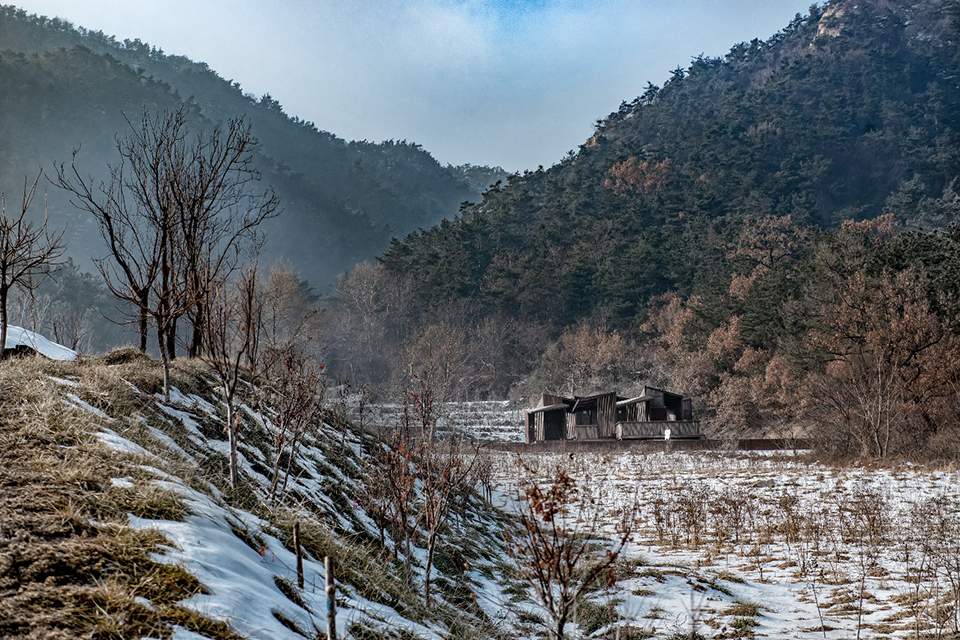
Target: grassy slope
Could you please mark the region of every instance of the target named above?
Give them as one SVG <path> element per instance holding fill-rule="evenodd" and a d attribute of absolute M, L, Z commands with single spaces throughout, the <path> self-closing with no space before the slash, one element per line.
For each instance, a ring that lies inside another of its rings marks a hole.
<path fill-rule="evenodd" d="M 0 638 L 32 633 L 41 637 L 170 637 L 179 626 L 212 638 L 308 636 L 323 623 L 322 556 L 335 555 L 340 571 L 341 630 L 365 638 L 397 637 L 391 629 L 403 629 L 406 637 L 493 637 L 497 632 L 471 595 L 471 578 L 452 563 L 438 563 L 439 606 L 425 609 L 418 589 L 403 582 L 377 541 L 375 528 L 358 503 L 362 488 L 360 452 L 370 444 L 348 424 L 337 428 L 322 424 L 305 443 L 301 460 L 283 503 L 273 506 L 266 501 L 273 434 L 248 411 L 240 450 L 244 484 L 234 493 L 227 486 L 220 404 L 200 363 L 180 361 L 175 368 L 175 391 L 169 404 L 159 397 L 160 369 L 153 361 L 129 354 L 62 364 L 39 359 L 11 361 L 0 365 L 0 393 L 3 416 L 0 435 Z M 498 529 L 478 501 L 465 527 L 457 531 L 457 547 L 467 563 L 480 567 L 497 559 L 486 550 L 498 544 L 483 528 Z M 289 574 L 292 521 L 300 520 L 309 580 L 305 590 L 296 590 Z M 234 593 L 215 575 L 230 571 L 235 559 L 253 568 L 233 581 L 267 575 L 255 594 Z"/>
<path fill-rule="evenodd" d="M 150 530 L 133 530 L 126 526 L 128 512 L 143 517 L 182 518 L 184 507 L 177 494 L 154 487 L 142 492 L 112 484 L 111 477 L 131 476 L 138 485 L 149 482 L 150 474 L 135 467 L 134 460 L 108 447 L 95 435 L 99 421 L 79 408 L 65 408 L 61 395 L 63 386 L 48 376 L 101 374 L 99 365 L 70 365 L 34 359 L 5 363 L 0 370 L 3 415 L 0 436 L 0 637 L 27 635 L 52 638 L 169 636 L 173 624 L 216 638 L 236 638 L 227 625 L 207 619 L 178 605 L 178 601 L 205 591 L 198 581 L 178 566 L 157 562 L 150 555 L 162 551 L 163 538 Z M 89 382 L 91 390 L 104 390 L 112 381 L 99 376 Z"/>

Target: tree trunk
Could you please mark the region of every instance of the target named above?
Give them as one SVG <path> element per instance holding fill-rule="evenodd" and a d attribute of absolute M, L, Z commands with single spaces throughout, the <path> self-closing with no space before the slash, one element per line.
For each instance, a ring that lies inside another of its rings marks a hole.
<path fill-rule="evenodd" d="M 281 486 L 280 487 L 280 493 L 282 494 L 286 492 L 287 483 L 291 473 L 292 465 L 298 455 L 300 439 L 295 433 L 292 440 L 291 448 Z"/>
<path fill-rule="evenodd" d="M 436 534 L 432 533 L 428 533 L 427 546 L 427 558 L 425 566 L 424 577 L 425 601 L 427 607 L 430 607 L 431 574 L 436 543 Z"/>
<path fill-rule="evenodd" d="M 405 574 L 405 579 L 408 584 L 412 584 L 413 579 L 412 560 L 412 543 L 411 539 L 414 535 L 414 531 L 408 528 L 405 534 L 405 540 L 404 544 L 405 550 L 404 564 Z"/>
<path fill-rule="evenodd" d="M 233 397 L 229 390 L 225 390 L 225 394 L 227 405 L 227 423 L 229 442 L 229 471 L 231 487 L 235 490 L 238 485 L 237 438 L 237 430 L 234 415 L 234 410 L 232 402 Z"/>
<path fill-rule="evenodd" d="M 8 316 L 7 312 L 8 294 L 8 290 L 4 287 L 0 287 L 0 359 L 5 359 L 7 355 L 6 348 L 6 342 L 8 330 Z"/>
<path fill-rule="evenodd" d="M 165 401 L 169 403 L 170 397 L 170 372 L 169 361 L 165 346 L 166 331 L 162 327 L 158 326 L 158 345 L 161 357 L 163 368 L 163 392 Z"/>
<path fill-rule="evenodd" d="M 199 357 L 203 348 L 203 320 L 205 311 L 202 300 L 197 300 L 195 314 L 193 320 L 193 325 L 191 343 L 189 349 L 189 357 L 194 358 Z"/>
<path fill-rule="evenodd" d="M 556 626 L 554 632 L 555 636 L 554 640 L 565 640 L 565 626 L 567 621 L 566 614 L 563 614 L 557 618 L 556 622 Z"/>
<path fill-rule="evenodd" d="M 179 317 L 175 317 L 171 319 L 171 326 L 169 331 L 167 332 L 166 347 L 169 361 L 172 361 L 176 359 L 176 348 L 177 326 Z"/>
<path fill-rule="evenodd" d="M 274 452 L 275 458 L 273 467 L 272 480 L 269 495 L 269 501 L 273 503 L 279 483 L 281 462 L 281 457 L 283 449 L 283 440 L 279 440 Z"/>
<path fill-rule="evenodd" d="M 148 313 L 147 311 L 149 303 L 149 289 L 136 292 L 139 298 L 139 345 L 140 351 L 146 353 L 148 340 Z"/>
<path fill-rule="evenodd" d="M 28 275 L 27 289 L 29 297 L 29 305 L 30 331 L 37 333 L 36 308 L 36 303 L 35 288 L 33 282 L 33 276 L 32 273 Z"/>

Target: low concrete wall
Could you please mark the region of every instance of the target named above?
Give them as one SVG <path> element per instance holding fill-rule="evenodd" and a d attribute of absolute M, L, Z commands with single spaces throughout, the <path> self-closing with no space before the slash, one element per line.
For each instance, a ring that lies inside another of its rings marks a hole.
<path fill-rule="evenodd" d="M 518 443 L 494 442 L 485 443 L 483 448 L 514 452 L 565 452 L 634 450 L 661 451 L 703 450 L 738 450 L 742 451 L 761 450 L 786 450 L 811 449 L 810 442 L 800 439 L 744 439 L 738 440 L 672 439 L 668 441 L 660 440 L 626 440 L 607 439 L 603 440 L 583 440 L 543 441 L 530 444 Z"/>

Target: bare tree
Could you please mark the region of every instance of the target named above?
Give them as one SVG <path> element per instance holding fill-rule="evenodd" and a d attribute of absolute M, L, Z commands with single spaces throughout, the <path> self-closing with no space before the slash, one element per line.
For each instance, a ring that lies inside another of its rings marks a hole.
<path fill-rule="evenodd" d="M 202 347 L 204 308 L 211 294 L 211 288 L 228 277 L 237 267 L 245 250 L 257 251 L 264 238 L 257 231 L 262 221 L 279 214 L 279 199 L 272 190 L 254 191 L 253 186 L 261 177 L 253 167 L 253 150 L 258 142 L 242 118 L 229 120 L 225 129 L 217 127 L 208 135 L 197 135 L 189 150 L 184 167 L 185 180 L 176 184 L 179 188 L 175 193 L 179 215 L 179 239 L 182 244 L 185 282 L 192 303 L 187 312 L 194 329 L 189 352 L 191 356 L 198 356 Z"/>
<path fill-rule="evenodd" d="M 411 437 L 408 426 L 395 430 L 386 441 L 379 443 L 374 455 L 374 462 L 368 466 L 368 481 L 372 482 L 375 500 L 366 500 L 367 505 L 376 506 L 376 511 L 386 524 L 394 544 L 394 556 L 404 558 L 404 576 L 407 581 L 412 580 L 412 544 L 417 532 L 415 505 L 417 498 L 417 485 L 416 462 L 419 446 Z"/>
<path fill-rule="evenodd" d="M 320 330 L 321 316 L 316 305 L 317 298 L 309 284 L 288 267 L 275 264 L 269 268 L 263 290 L 264 297 L 263 332 L 262 339 L 265 345 L 278 346 L 296 344 L 300 350 L 317 359 L 321 359 L 321 353 L 325 348 L 315 340 Z"/>
<path fill-rule="evenodd" d="M 25 177 L 22 202 L 19 213 L 8 216 L 5 197 L 0 195 L 0 351 L 5 350 L 8 327 L 8 301 L 11 290 L 16 286 L 31 294 L 63 254 L 65 247 L 63 243 L 63 232 L 50 233 L 46 214 L 41 225 L 27 219 L 27 213 L 37 190 L 42 171 L 30 185 Z"/>
<path fill-rule="evenodd" d="M 205 332 L 204 340 L 206 347 L 201 358 L 208 363 L 215 374 L 224 397 L 226 408 L 226 429 L 229 439 L 229 468 L 231 487 L 236 488 L 239 482 L 237 455 L 239 416 L 235 413 L 237 389 L 245 373 L 250 374 L 251 362 L 250 355 L 255 347 L 261 321 L 262 299 L 258 292 L 256 267 L 250 266 L 243 271 L 241 277 L 229 286 L 219 287 L 213 291 L 206 307 L 206 317 L 203 325 Z"/>
<path fill-rule="evenodd" d="M 953 326 L 941 320 L 927 294 L 926 275 L 913 269 L 871 276 L 861 269 L 852 275 L 838 280 L 835 286 L 835 300 L 827 301 L 820 310 L 825 329 L 813 333 L 811 343 L 821 348 L 827 359 L 822 371 L 810 374 L 807 387 L 826 391 L 819 396 L 822 408 L 810 400 L 806 412 L 819 428 L 818 435 L 840 452 L 882 458 L 894 452 L 915 451 L 926 444 L 952 417 L 948 408 L 960 377 L 960 367 L 955 355 L 960 344 Z"/>
<path fill-rule="evenodd" d="M 139 130 L 131 123 L 127 136 L 115 140 L 120 159 L 119 164 L 109 166 L 110 181 L 96 184 L 92 178 L 81 175 L 76 163 L 79 150 L 75 150 L 69 170 L 62 164 L 57 167 L 55 184 L 71 194 L 71 204 L 93 216 L 107 245 L 108 257 L 94 261 L 111 293 L 121 301 L 129 302 L 136 310 L 140 350 L 147 351 L 148 323 L 151 316 L 151 292 L 160 273 L 163 255 L 170 259 L 175 255 L 170 249 L 174 229 L 172 203 L 168 186 L 172 168 L 166 163 L 172 155 L 171 148 L 184 141 L 185 121 L 182 111 L 151 119 L 145 112 Z"/>
<path fill-rule="evenodd" d="M 80 349 L 82 344 L 89 346 L 89 335 L 91 331 L 89 320 L 91 312 L 91 308 L 75 309 L 61 302 L 56 302 L 51 305 L 50 324 L 55 341 L 74 350 Z"/>
<path fill-rule="evenodd" d="M 550 619 L 549 637 L 553 640 L 564 640 L 566 627 L 577 603 L 587 592 L 610 574 L 621 552 L 632 536 L 636 524 L 637 504 L 636 498 L 622 509 L 612 539 L 604 548 L 598 549 L 596 541 L 604 537 L 603 527 L 605 515 L 594 495 L 590 496 L 562 466 L 557 465 L 553 479 L 548 483 L 539 482 L 530 467 L 518 461 L 523 479 L 520 489 L 518 519 L 520 528 L 508 535 L 507 548 L 516 561 L 520 576 L 532 588 L 535 599 Z"/>
<path fill-rule="evenodd" d="M 422 503 L 420 508 L 419 519 L 425 535 L 427 556 L 424 572 L 424 591 L 427 604 L 431 604 L 431 575 L 439 535 L 447 525 L 452 511 L 461 496 L 467 491 L 471 491 L 474 484 L 474 472 L 478 459 L 478 450 L 477 446 L 467 447 L 451 434 L 442 442 L 418 448 L 417 476 L 420 481 Z"/>
<path fill-rule="evenodd" d="M 188 137 L 185 108 L 155 116 L 145 112 L 141 121 L 116 141 L 120 162 L 109 167 L 110 181 L 97 183 L 81 174 L 76 164 L 77 151 L 69 168 L 59 165 L 55 183 L 72 195 L 73 205 L 92 214 L 107 245 L 108 256 L 96 262 L 112 294 L 134 306 L 139 327 L 141 350 L 146 350 L 148 321 L 151 317 L 157 325 L 158 341 L 164 362 L 175 355 L 173 347 L 178 319 L 190 311 L 195 326 L 194 345 L 202 341 L 205 305 L 212 291 L 221 285 L 238 264 L 243 247 L 257 244 L 256 225 L 277 212 L 278 200 L 272 192 L 254 193 L 250 186 L 260 176 L 251 168 L 252 150 L 256 143 L 242 119 L 231 120 L 225 132 L 219 126 L 208 134 L 198 133 L 192 141 Z"/>
<path fill-rule="evenodd" d="M 258 402 L 262 414 L 270 419 L 276 429 L 274 436 L 274 460 L 269 499 L 274 500 L 279 490 L 281 494 L 285 491 L 291 468 L 298 454 L 303 437 L 312 428 L 322 421 L 328 380 L 324 373 L 324 363 L 314 364 L 295 342 L 278 345 L 268 345 L 261 354 L 257 382 Z M 283 466 L 283 455 L 286 451 L 287 457 Z"/>

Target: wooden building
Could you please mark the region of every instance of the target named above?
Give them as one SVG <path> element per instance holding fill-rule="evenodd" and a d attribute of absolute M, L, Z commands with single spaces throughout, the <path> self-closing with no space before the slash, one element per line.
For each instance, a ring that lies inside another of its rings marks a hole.
<path fill-rule="evenodd" d="M 694 419 L 691 400 L 678 394 L 646 386 L 640 396 L 627 398 L 611 392 L 587 396 L 566 397 L 544 394 L 538 406 L 526 412 L 526 442 L 565 440 L 641 439 L 702 438 L 699 421 Z"/>

